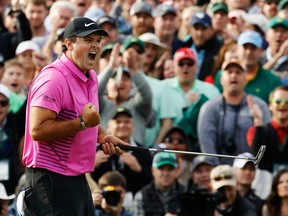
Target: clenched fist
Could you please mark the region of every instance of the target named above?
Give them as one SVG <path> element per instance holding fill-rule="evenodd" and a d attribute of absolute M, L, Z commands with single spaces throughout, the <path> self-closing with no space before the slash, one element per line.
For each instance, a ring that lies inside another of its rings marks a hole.
<path fill-rule="evenodd" d="M 86 125 L 86 127 L 93 127 L 99 125 L 101 121 L 100 116 L 100 115 L 97 109 L 92 103 L 87 103 L 83 108 L 82 114 L 81 114 Z"/>

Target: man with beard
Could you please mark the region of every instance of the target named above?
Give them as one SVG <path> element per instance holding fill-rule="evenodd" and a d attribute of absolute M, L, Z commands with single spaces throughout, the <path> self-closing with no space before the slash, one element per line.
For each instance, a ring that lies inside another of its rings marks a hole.
<path fill-rule="evenodd" d="M 262 120 L 262 116 L 265 115 L 254 102 L 256 101 L 251 101 L 250 105 L 252 112 L 252 116 L 254 119 L 254 127 L 250 128 L 247 136 L 249 145 L 251 145 L 254 154 L 261 145 L 266 145 L 266 151 L 259 166 L 260 168 L 265 169 L 271 172 L 276 171 L 283 166 L 287 166 L 288 162 L 288 151 L 287 136 L 288 132 L 287 128 L 288 122 L 288 86 L 278 86 L 275 90 L 271 92 L 269 100 L 269 108 L 272 114 L 271 122 L 265 124 Z"/>
<path fill-rule="evenodd" d="M 100 29 L 95 22 L 87 18 L 79 17 L 70 22 L 64 31 L 63 55 L 53 63 L 45 67 L 33 82 L 30 89 L 27 101 L 26 126 L 25 141 L 22 160 L 26 167 L 25 174 L 25 194 L 24 201 L 31 215 L 85 215 L 90 216 L 95 215 L 93 207 L 91 192 L 84 174 L 93 171 L 94 167 L 96 148 L 96 143 L 101 144 L 104 154 L 124 153 L 119 147 L 115 147 L 115 143 L 129 145 L 123 141 L 107 133 L 99 127 L 100 121 L 98 94 L 98 82 L 96 73 L 93 69 L 98 61 L 97 55 L 100 54 L 102 37 L 108 35 L 106 31 Z"/>
<path fill-rule="evenodd" d="M 267 106 L 265 102 L 257 97 L 247 95 L 244 90 L 245 84 L 246 86 L 247 73 L 240 63 L 237 59 L 231 59 L 231 60 L 224 62 L 222 68 L 223 72 L 220 80 L 223 87 L 223 94 L 220 96 L 205 103 L 201 108 L 198 121 L 198 137 L 200 142 L 201 152 L 234 155 L 249 151 L 249 147 L 245 137 L 249 128 L 253 125 L 253 119 L 249 109 L 248 102 L 254 101 L 258 105 L 262 112 L 261 120 L 267 124 L 270 119 L 270 114 Z M 225 158 L 216 158 L 219 163 L 227 163 L 232 165 L 233 160 Z"/>
<path fill-rule="evenodd" d="M 142 34 L 148 32 L 152 32 L 153 26 L 153 22 L 154 20 L 152 16 L 152 6 L 147 3 L 148 2 L 142 1 L 136 1 L 131 7 L 130 12 L 132 29 L 132 33 L 133 35 L 138 37 Z"/>
<path fill-rule="evenodd" d="M 279 77 L 278 77 L 270 71 L 264 68 L 260 62 L 260 58 L 263 51 L 262 44 L 263 46 L 263 40 L 259 33 L 254 31 L 245 31 L 240 34 L 237 43 L 236 57 L 240 60 L 246 72 L 246 80 L 247 82 L 245 88 L 245 92 L 252 95 L 257 96 L 263 100 L 268 103 L 269 93 L 282 83 Z M 220 92 L 224 87 L 221 86 L 221 71 L 219 71 L 215 78 L 215 85 L 219 88 Z"/>

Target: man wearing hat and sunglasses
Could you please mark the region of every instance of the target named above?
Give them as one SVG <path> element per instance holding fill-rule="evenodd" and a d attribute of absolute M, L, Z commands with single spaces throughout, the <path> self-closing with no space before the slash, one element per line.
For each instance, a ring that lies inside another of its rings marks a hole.
<path fill-rule="evenodd" d="M 237 183 L 233 168 L 229 165 L 219 165 L 212 169 L 210 176 L 212 189 L 215 193 L 216 191 L 221 192 L 226 195 L 224 196 L 224 200 L 219 201 L 216 206 L 215 212 L 214 216 L 223 216 L 221 215 L 230 216 L 257 216 L 257 212 L 253 205 L 247 200 L 241 197 L 237 191 L 236 187 L 236 183 Z"/>
<path fill-rule="evenodd" d="M 255 103 L 252 107 L 252 116 L 254 120 L 254 126 L 250 128 L 247 135 L 248 143 L 252 148 L 252 151 L 255 155 L 261 145 L 266 145 L 266 151 L 259 165 L 259 168 L 274 172 L 283 166 L 288 166 L 288 143 L 287 139 L 288 131 L 288 86 L 279 86 L 274 90 L 270 93 L 269 102 L 269 108 L 272 114 L 271 122 L 265 124 L 261 119 L 261 116 L 264 115 Z"/>
<path fill-rule="evenodd" d="M 33 215 L 76 215 L 80 216 L 87 215 L 94 215 L 91 193 L 85 177 L 85 173 L 93 171 L 95 158 L 96 146 L 97 141 L 101 145 L 105 154 L 122 153 L 121 149 L 113 144 L 128 144 L 114 136 L 108 135 L 99 127 L 100 121 L 98 98 L 98 84 L 96 73 L 93 69 L 97 63 L 97 55 L 100 55 L 102 37 L 107 36 L 107 32 L 99 28 L 95 21 L 83 17 L 73 19 L 66 27 L 64 33 L 63 55 L 50 65 L 44 68 L 32 84 L 28 97 L 27 108 L 25 141 L 23 155 L 23 162 L 26 167 L 26 189 L 24 202 Z"/>

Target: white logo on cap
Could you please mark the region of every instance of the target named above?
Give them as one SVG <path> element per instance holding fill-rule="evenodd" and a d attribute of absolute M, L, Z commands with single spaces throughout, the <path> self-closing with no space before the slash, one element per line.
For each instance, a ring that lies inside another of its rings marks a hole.
<path fill-rule="evenodd" d="M 96 24 L 94 23 L 87 23 L 89 24 L 85 23 L 85 27 L 87 27 L 93 24 Z"/>
<path fill-rule="evenodd" d="M 205 13 L 201 12 L 199 12 L 194 15 L 200 19 L 203 19 L 205 15 Z"/>

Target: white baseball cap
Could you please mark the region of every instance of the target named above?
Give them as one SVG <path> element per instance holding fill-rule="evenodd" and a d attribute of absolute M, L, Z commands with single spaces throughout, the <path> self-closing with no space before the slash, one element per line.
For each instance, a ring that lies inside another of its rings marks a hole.
<path fill-rule="evenodd" d="M 4 95 L 7 99 L 10 99 L 10 91 L 8 87 L 2 84 L 0 84 L 0 93 Z"/>
<path fill-rule="evenodd" d="M 5 200 L 10 200 L 15 198 L 15 194 L 9 195 L 7 194 L 5 186 L 4 187 L 3 183 L 0 183 L 0 199 Z"/>
<path fill-rule="evenodd" d="M 40 47 L 33 41 L 29 40 L 27 41 L 23 41 L 20 43 L 18 45 L 16 49 L 16 50 L 15 54 L 18 55 L 28 50 L 35 51 L 37 53 L 41 53 Z"/>
<path fill-rule="evenodd" d="M 244 168 L 244 166 L 248 163 L 252 163 L 254 166 L 254 162 L 251 160 L 242 159 L 236 158 L 233 163 L 233 168 L 240 168 L 240 169 Z M 242 153 L 237 156 L 238 157 L 244 157 L 251 158 L 255 158 L 254 155 L 248 152 L 244 152 L 246 153 Z"/>

